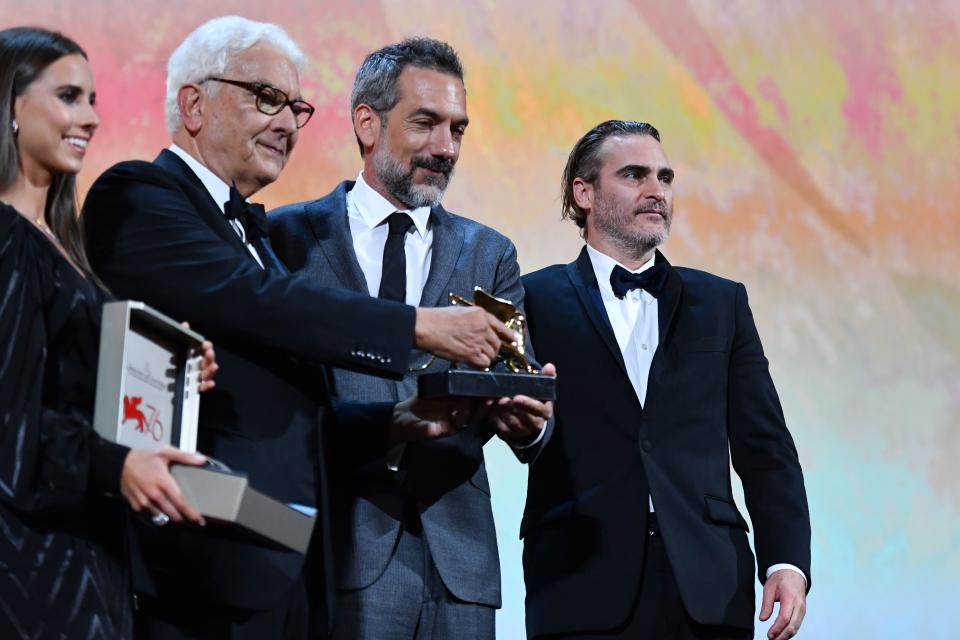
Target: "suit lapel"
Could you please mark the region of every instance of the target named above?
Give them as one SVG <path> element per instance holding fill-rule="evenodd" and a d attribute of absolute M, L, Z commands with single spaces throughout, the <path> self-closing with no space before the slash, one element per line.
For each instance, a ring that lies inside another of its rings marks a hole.
<path fill-rule="evenodd" d="M 368 285 L 353 248 L 346 202 L 346 194 L 353 186 L 354 182 L 342 182 L 330 196 L 307 204 L 306 209 L 307 218 L 320 248 L 326 257 L 331 269 L 342 287 L 369 295 Z"/>
<path fill-rule="evenodd" d="M 236 232 L 224 216 L 219 204 L 215 202 L 207 189 L 193 171 L 176 154 L 164 148 L 153 162 L 178 178 L 191 201 L 196 206 L 197 212 L 214 231 L 223 239 L 247 256 L 250 260 L 254 260 Z"/>
<path fill-rule="evenodd" d="M 422 293 L 420 306 L 429 307 L 446 305 L 447 288 L 456 266 L 464 241 L 463 232 L 454 225 L 451 216 L 440 205 L 433 207 L 431 214 L 431 218 L 433 236 L 430 271 Z"/>
<path fill-rule="evenodd" d="M 629 378 L 620 349 L 606 313 L 597 282 L 595 272 L 585 247 L 576 261 L 567 265 L 566 270 L 584 309 L 623 374 Z M 655 260 L 670 266 L 664 290 L 658 299 L 658 346 L 652 361 L 648 377 L 648 388 L 644 410 L 649 410 L 652 402 L 656 400 L 655 388 L 662 377 L 666 360 L 665 353 L 671 341 L 676 317 L 682 296 L 682 280 L 662 254 L 657 250 Z"/>
<path fill-rule="evenodd" d="M 682 296 L 683 286 L 681 277 L 670 267 L 669 263 L 661 253 L 656 251 L 656 262 L 665 264 L 669 267 L 667 279 L 663 289 L 658 299 L 658 346 L 650 366 L 646 399 L 644 406 L 644 411 L 650 411 L 657 401 L 657 395 L 656 390 L 659 386 L 664 374 L 667 360 L 666 353 L 672 340 L 674 322 Z"/>
<path fill-rule="evenodd" d="M 604 307 L 593 267 L 585 246 L 576 261 L 566 266 L 566 271 L 585 311 L 623 375 L 629 378 L 621 352 Z"/>
<path fill-rule="evenodd" d="M 656 251 L 655 262 L 665 264 L 669 268 L 666 283 L 658 301 L 658 318 L 659 344 L 666 344 L 672 336 L 673 323 L 681 299 L 682 289 L 682 279 L 672 268 L 662 253 Z"/>

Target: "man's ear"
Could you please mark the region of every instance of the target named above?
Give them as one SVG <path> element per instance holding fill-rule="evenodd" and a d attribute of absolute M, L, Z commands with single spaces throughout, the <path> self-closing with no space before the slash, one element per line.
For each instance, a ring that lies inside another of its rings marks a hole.
<path fill-rule="evenodd" d="M 574 178 L 573 185 L 573 197 L 576 204 L 582 209 L 588 211 L 592 210 L 595 192 L 592 184 L 586 182 L 581 178 Z"/>
<path fill-rule="evenodd" d="M 181 119 L 185 130 L 192 136 L 197 134 L 201 130 L 205 96 L 200 91 L 198 86 L 193 84 L 187 84 L 179 88 L 177 95 L 177 102 Z"/>
<path fill-rule="evenodd" d="M 379 138 L 382 124 L 380 115 L 371 107 L 366 104 L 361 104 L 356 107 L 353 116 L 354 129 L 357 137 L 360 141 L 364 148 L 365 153 L 368 152 Z"/>

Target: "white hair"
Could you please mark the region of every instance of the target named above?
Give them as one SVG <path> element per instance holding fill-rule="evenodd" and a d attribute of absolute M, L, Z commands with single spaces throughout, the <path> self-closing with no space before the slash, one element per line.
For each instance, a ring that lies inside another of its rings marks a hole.
<path fill-rule="evenodd" d="M 306 58 L 299 48 L 282 28 L 274 24 L 257 22 L 238 16 L 224 16 L 206 22 L 190 33 L 171 55 L 167 67 L 165 107 L 167 128 L 172 137 L 182 124 L 177 97 L 180 88 L 186 84 L 197 83 L 211 76 L 223 76 L 235 56 L 259 44 L 270 45 L 286 55 L 299 71 L 303 70 Z"/>

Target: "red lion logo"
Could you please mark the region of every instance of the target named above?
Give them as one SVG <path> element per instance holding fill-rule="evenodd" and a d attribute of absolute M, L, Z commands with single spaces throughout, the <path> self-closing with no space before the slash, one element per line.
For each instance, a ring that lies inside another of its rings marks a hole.
<path fill-rule="evenodd" d="M 135 428 L 141 432 L 146 432 L 146 415 L 138 408 L 142 401 L 142 397 L 130 397 L 125 395 L 123 399 L 123 417 L 122 424 L 129 420 L 135 420 L 137 424 Z"/>

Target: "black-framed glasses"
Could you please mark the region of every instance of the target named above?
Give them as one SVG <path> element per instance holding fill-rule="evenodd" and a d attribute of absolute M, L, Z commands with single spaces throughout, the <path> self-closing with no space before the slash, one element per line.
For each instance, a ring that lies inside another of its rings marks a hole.
<path fill-rule="evenodd" d="M 268 84 L 262 83 L 247 82 L 217 77 L 209 77 L 201 82 L 214 81 L 229 84 L 242 88 L 254 94 L 256 98 L 256 107 L 263 114 L 272 116 L 280 113 L 288 105 L 295 117 L 297 129 L 304 127 L 315 112 L 315 108 L 304 100 L 291 100 L 285 92 Z"/>

